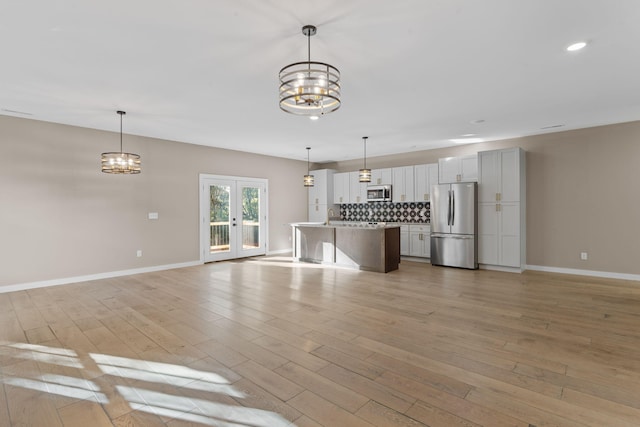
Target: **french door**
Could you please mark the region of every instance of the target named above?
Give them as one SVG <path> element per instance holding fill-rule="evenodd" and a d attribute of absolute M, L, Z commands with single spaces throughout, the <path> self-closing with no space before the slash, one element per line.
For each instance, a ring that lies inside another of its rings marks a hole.
<path fill-rule="evenodd" d="M 201 175 L 200 179 L 201 221 L 201 251 L 204 262 L 218 261 L 266 254 L 267 207 L 267 180 L 263 179 Z"/>

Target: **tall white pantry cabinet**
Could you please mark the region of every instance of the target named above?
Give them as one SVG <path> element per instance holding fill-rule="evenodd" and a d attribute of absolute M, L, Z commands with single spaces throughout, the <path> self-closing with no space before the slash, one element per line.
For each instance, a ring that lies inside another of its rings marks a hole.
<path fill-rule="evenodd" d="M 478 263 L 491 266 L 515 268 L 521 271 L 526 268 L 526 171 L 525 152 L 520 148 L 511 148 L 507 149 L 478 152 Z"/>

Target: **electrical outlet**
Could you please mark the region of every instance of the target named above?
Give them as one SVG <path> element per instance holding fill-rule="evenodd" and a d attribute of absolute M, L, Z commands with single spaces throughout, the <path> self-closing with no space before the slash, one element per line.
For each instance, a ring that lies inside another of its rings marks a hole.
<path fill-rule="evenodd" d="M 142 257 L 142 250 L 137 250 L 137 254 L 136 252 L 137 257 Z"/>
<path fill-rule="evenodd" d="M 580 257 L 581 260 L 588 260 L 588 253 L 586 252 L 581 252 Z"/>

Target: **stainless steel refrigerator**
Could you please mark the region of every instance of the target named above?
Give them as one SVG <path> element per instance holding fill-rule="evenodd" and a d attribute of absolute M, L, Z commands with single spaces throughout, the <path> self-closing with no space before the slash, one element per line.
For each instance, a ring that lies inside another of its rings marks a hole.
<path fill-rule="evenodd" d="M 431 230 L 431 264 L 474 269 L 478 269 L 477 244 L 477 183 L 472 182 L 465 183 L 441 184 L 432 186 L 430 202 Z"/>

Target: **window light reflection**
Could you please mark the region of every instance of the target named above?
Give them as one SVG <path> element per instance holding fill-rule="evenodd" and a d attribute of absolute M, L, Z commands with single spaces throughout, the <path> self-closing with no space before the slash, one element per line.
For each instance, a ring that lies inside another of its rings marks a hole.
<path fill-rule="evenodd" d="M 163 417 L 210 426 L 261 427 L 275 427 L 294 426 L 291 422 L 275 412 L 241 406 L 241 399 L 248 397 L 237 389 L 224 377 L 213 372 L 202 371 L 179 365 L 94 353 L 78 354 L 74 350 L 22 343 L 0 342 L 0 354 L 6 362 L 14 359 L 27 361 L 5 365 L 20 367 L 14 371 L 7 368 L 0 377 L 0 383 L 36 392 L 82 400 L 89 400 L 105 405 L 111 403 L 105 392 L 112 393 L 117 392 L 127 403 L 132 410 L 152 413 Z M 83 377 L 90 373 L 97 382 L 96 364 L 101 375 L 110 377 L 106 384 L 114 385 L 104 392 L 98 384 Z M 161 383 L 163 391 L 169 386 L 175 387 L 171 393 L 148 390 L 144 386 L 130 387 L 131 380 L 147 382 L 150 388 Z M 230 403 L 233 397 L 239 402 L 239 406 L 216 402 L 224 395 Z M 181 394 L 196 389 L 200 398 L 187 397 Z M 73 369 L 65 369 L 66 376 L 60 374 L 60 366 Z M 11 405 L 23 404 L 27 402 L 7 402 Z M 21 410 L 29 410 L 28 406 L 21 406 Z M 207 393 L 211 393 L 211 400 L 206 399 Z"/>

